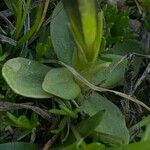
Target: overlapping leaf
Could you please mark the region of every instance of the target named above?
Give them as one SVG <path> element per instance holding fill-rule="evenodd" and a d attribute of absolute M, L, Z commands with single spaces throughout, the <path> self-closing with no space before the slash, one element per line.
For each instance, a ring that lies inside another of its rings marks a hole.
<path fill-rule="evenodd" d="M 51 97 L 51 95 L 45 92 L 42 88 L 42 83 L 46 74 L 50 69 L 50 67 L 48 67 L 38 62 L 37 62 L 27 59 L 19 57 L 20 58 L 15 58 L 7 61 L 4 65 L 2 71 L 3 76 L 6 81 L 13 91 L 18 94 L 26 97 L 39 98 L 47 98 Z"/>
<path fill-rule="evenodd" d="M 106 115 L 99 126 L 96 129 L 97 132 L 104 133 L 99 135 L 103 135 L 103 141 L 106 142 L 113 144 L 128 144 L 129 142 L 129 132 L 126 126 L 124 117 L 123 116 L 120 110 L 112 103 L 104 97 L 96 93 L 93 93 L 84 103 L 84 104 L 82 107 L 82 111 L 83 111 L 91 116 L 92 116 L 99 111 L 103 110 L 104 108 L 106 111 Z M 104 140 L 107 139 L 106 141 Z M 109 139 L 111 140 L 108 140 Z"/>
<path fill-rule="evenodd" d="M 57 69 L 53 69 L 49 71 L 45 77 L 44 81 L 42 86 L 45 91 L 56 96 L 66 99 L 73 99 L 77 97 L 77 95 L 78 97 L 81 91 L 80 88 L 75 82 L 73 79 L 73 77 L 71 73 L 65 68 L 55 68 Z"/>

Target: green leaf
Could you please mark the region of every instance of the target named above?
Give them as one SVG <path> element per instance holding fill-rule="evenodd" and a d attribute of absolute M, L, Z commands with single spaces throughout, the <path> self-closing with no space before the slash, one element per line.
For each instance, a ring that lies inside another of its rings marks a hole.
<path fill-rule="evenodd" d="M 69 100 L 72 99 L 77 98 L 75 97 L 79 96 L 80 92 L 81 92 L 80 88 L 75 82 L 73 79 L 73 77 L 71 73 L 65 68 L 55 68 L 57 69 L 53 69 L 49 71 L 46 75 L 42 86 L 45 91 L 49 93 L 62 98 L 65 99 Z"/>
<path fill-rule="evenodd" d="M 50 68 L 38 62 L 19 57 L 7 61 L 4 65 L 2 69 L 2 74 L 4 78 L 10 87 L 14 92 L 18 94 L 26 97 L 37 98 L 47 98 L 51 97 L 51 95 L 45 92 L 42 88 L 42 83 L 46 74 L 50 69 Z"/>
<path fill-rule="evenodd" d="M 102 44 L 103 44 L 105 43 L 102 43 L 103 37 L 102 38 L 103 34 L 103 12 L 99 12 L 101 13 L 98 13 L 97 18 L 97 34 L 94 45 L 94 57 L 93 56 L 94 61 L 96 61 L 98 56 L 101 49 Z M 91 56 L 92 54 L 93 52 L 91 52 Z"/>
<path fill-rule="evenodd" d="M 125 40 L 122 42 L 117 42 L 112 49 L 110 49 L 109 53 L 110 53 L 123 56 L 130 54 L 130 53 L 134 53 L 145 54 L 145 49 L 141 42 L 134 40 Z M 133 73 L 134 77 L 138 72 L 141 66 L 142 60 L 144 58 L 136 57 L 133 62 L 134 70 L 134 75 Z"/>
<path fill-rule="evenodd" d="M 90 143 L 92 144 L 88 144 L 86 145 L 84 150 L 105 150 L 105 146 L 103 144 L 99 143 Z"/>
<path fill-rule="evenodd" d="M 124 77 L 125 69 L 127 65 L 127 60 L 125 60 L 121 61 L 122 57 L 123 56 L 108 54 L 104 54 L 106 55 L 100 55 L 103 57 L 107 59 L 111 59 L 112 61 L 109 66 L 104 69 L 100 70 L 95 74 L 91 80 L 92 83 L 97 85 L 100 84 L 102 88 L 103 87 L 108 88 L 113 88 L 117 86 L 123 85 L 124 81 Z M 99 60 L 99 64 L 100 62 L 101 64 L 105 62 L 106 61 Z"/>
<path fill-rule="evenodd" d="M 109 53 L 111 53 L 124 56 L 125 55 L 129 54 L 130 53 L 137 53 L 144 54 L 145 52 L 144 46 L 139 41 L 133 40 L 125 40 L 122 42 L 118 42 L 114 45 L 112 49 L 110 49 Z"/>
<path fill-rule="evenodd" d="M 95 129 L 102 123 L 106 116 L 104 115 L 106 115 L 104 110 L 105 108 L 102 110 L 100 110 L 88 119 L 84 120 L 77 125 L 76 128 L 82 138 L 85 138 L 86 137 Z"/>
<path fill-rule="evenodd" d="M 73 36 L 75 42 L 78 48 L 77 51 L 79 51 L 74 54 L 80 58 L 76 58 L 76 61 L 79 60 L 82 62 L 84 59 L 85 63 L 86 61 L 91 62 L 95 62 L 97 58 L 100 48 L 101 41 L 103 28 L 103 17 L 102 13 L 97 14 L 96 0 L 73 0 L 67 1 L 69 0 L 63 0 L 63 4 L 69 19 L 69 24 L 70 30 Z M 78 63 L 78 66 L 82 67 L 82 63 L 81 66 Z"/>
<path fill-rule="evenodd" d="M 22 128 L 28 128 L 26 129 L 30 128 L 30 122 L 26 116 L 22 115 L 18 118 L 16 117 L 12 114 L 8 112 L 7 111 L 7 115 L 11 122 L 12 121 L 15 125 L 16 126 Z"/>
<path fill-rule="evenodd" d="M 77 124 L 79 125 L 75 126 L 76 129 L 81 137 L 82 138 L 84 138 L 91 134 L 101 123 L 104 118 L 105 114 L 105 111 L 103 110 L 101 111 L 100 111 L 95 114 L 87 119 L 84 120 Z M 68 140 L 65 144 L 68 145 L 69 143 L 69 145 L 75 142 L 76 140 L 75 135 L 74 137 L 73 133 L 71 133 Z"/>
<path fill-rule="evenodd" d="M 6 119 L 7 122 L 13 126 L 21 128 L 29 129 L 32 130 L 32 129 L 37 127 L 39 124 L 38 120 L 35 120 L 33 117 L 33 113 L 32 115 L 32 119 L 34 120 L 30 120 L 24 115 L 19 116 L 18 118 L 14 115 L 8 112 L 5 114 L 7 114 Z"/>
<path fill-rule="evenodd" d="M 78 150 L 78 142 L 79 141 L 75 142 L 72 144 L 68 146 L 62 147 L 64 146 L 60 146 L 59 148 L 53 148 L 56 150 Z"/>
<path fill-rule="evenodd" d="M 36 46 L 36 58 L 39 59 L 43 57 L 47 52 L 49 47 L 47 47 L 49 46 L 43 43 L 38 43 Z"/>
<path fill-rule="evenodd" d="M 133 36 L 130 32 L 129 34 L 129 28 L 128 30 L 129 24 L 129 13 L 126 9 L 125 11 L 120 10 L 118 11 L 117 7 L 107 4 L 109 5 L 104 5 L 103 10 L 105 18 L 106 25 L 105 28 L 105 33 L 104 35 L 106 39 L 107 43 L 107 45 L 113 45 L 117 42 L 119 41 L 123 41 L 125 39 L 131 38 Z"/>
<path fill-rule="evenodd" d="M 15 0 L 4 0 L 5 3 L 10 10 L 16 13 L 17 9 L 17 1 Z"/>
<path fill-rule="evenodd" d="M 110 148 L 106 148 L 106 150 L 150 150 L 150 141 L 145 141 L 147 142 L 140 142 L 127 145 L 123 145 L 118 147 Z"/>
<path fill-rule="evenodd" d="M 3 150 L 37 150 L 37 148 L 34 144 L 30 144 L 21 142 L 14 142 L 16 143 L 12 143 L 0 144 L 0 149 Z"/>
<path fill-rule="evenodd" d="M 106 115 L 105 117 L 96 129 L 95 131 L 100 132 L 103 137 L 103 141 L 106 142 L 105 140 L 105 138 L 110 139 L 111 139 L 110 137 L 111 135 L 114 139 L 114 142 L 116 138 L 116 143 L 120 144 L 128 144 L 129 142 L 129 132 L 127 128 L 125 123 L 125 119 L 121 112 L 118 108 L 117 106 L 116 106 L 104 97 L 96 93 L 94 93 L 88 97 L 81 108 L 81 110 L 90 115 L 91 116 L 92 116 L 98 112 L 102 110 L 106 110 Z M 111 142 L 112 141 L 107 141 L 107 142 Z M 115 143 L 111 143 L 111 144 L 115 144 Z"/>
<path fill-rule="evenodd" d="M 51 133 L 56 134 L 60 133 L 65 127 L 67 123 L 68 119 L 67 117 L 64 117 L 60 122 L 57 129 L 55 129 L 51 130 Z"/>
<path fill-rule="evenodd" d="M 78 143 L 81 141 L 78 141 L 74 143 L 73 144 L 68 146 L 63 149 L 64 150 L 105 150 L 105 146 L 103 144 L 99 143 L 95 143 L 87 144 L 83 141 L 82 143 Z"/>
<path fill-rule="evenodd" d="M 85 42 L 87 46 L 91 48 L 91 46 L 95 40 L 97 32 L 97 19 L 96 12 L 97 14 L 96 9 L 96 1 L 94 0 L 78 0 L 79 8 L 81 20 L 83 33 Z"/>
<path fill-rule="evenodd" d="M 59 60 L 60 60 L 70 65 L 72 64 L 72 57 L 75 45 L 73 41 L 71 38 L 68 27 L 67 23 L 69 22 L 67 17 L 64 11 L 62 3 L 60 1 L 56 7 L 53 13 L 52 18 L 53 18 L 51 24 L 51 36 L 54 49 L 55 52 Z"/>
<path fill-rule="evenodd" d="M 142 0 L 142 5 L 146 12 L 149 13 L 150 13 L 150 1 L 148 0 Z"/>

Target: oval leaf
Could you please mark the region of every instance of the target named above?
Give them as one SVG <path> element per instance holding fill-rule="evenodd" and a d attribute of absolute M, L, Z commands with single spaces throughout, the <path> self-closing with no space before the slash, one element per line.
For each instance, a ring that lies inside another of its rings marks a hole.
<path fill-rule="evenodd" d="M 64 99 L 73 99 L 77 97 L 80 93 L 81 92 L 80 88 L 75 82 L 73 79 L 73 77 L 71 73 L 65 68 L 56 68 L 58 69 L 53 69 L 49 71 L 45 77 L 44 81 L 42 86 L 45 91 L 56 96 L 60 97 Z"/>
<path fill-rule="evenodd" d="M 18 94 L 26 97 L 37 98 L 47 98 L 51 97 L 50 94 L 46 93 L 42 88 L 42 83 L 46 74 L 50 69 L 50 68 L 40 63 L 23 58 L 19 57 L 7 61 L 4 65 L 2 69 L 2 74 L 4 78 L 13 91 Z"/>
<path fill-rule="evenodd" d="M 120 145 L 121 144 L 128 144 L 129 140 L 129 132 L 127 128 L 125 123 L 125 119 L 120 110 L 112 103 L 104 97 L 96 93 L 92 93 L 94 94 L 90 95 L 84 103 L 84 104 L 82 107 L 82 109 L 83 111 L 91 116 L 92 116 L 97 113 L 97 112 L 102 110 L 106 110 L 106 114 L 104 118 L 100 124 L 96 129 L 97 132 L 103 133 L 103 136 L 105 136 L 110 138 L 111 135 L 113 138 L 114 137 L 113 141 L 114 140 L 115 142 L 115 137 L 116 137 L 116 141 L 117 140 L 119 141 L 117 142 L 116 143 L 118 143 L 121 141 Z M 106 142 L 104 137 L 103 138 L 103 142 L 104 140 Z M 110 135 L 110 136 L 108 136 L 106 135 Z M 112 144 L 116 144 L 114 143 L 112 143 Z"/>
<path fill-rule="evenodd" d="M 59 59 L 60 60 L 70 65 L 72 64 L 72 57 L 75 45 L 73 41 L 71 38 L 68 27 L 67 23 L 69 22 L 65 12 L 63 8 L 63 6 L 61 2 L 56 6 L 56 7 L 53 13 L 52 18 L 53 18 L 51 24 L 51 36 L 54 49 L 54 50 L 56 54 Z"/>

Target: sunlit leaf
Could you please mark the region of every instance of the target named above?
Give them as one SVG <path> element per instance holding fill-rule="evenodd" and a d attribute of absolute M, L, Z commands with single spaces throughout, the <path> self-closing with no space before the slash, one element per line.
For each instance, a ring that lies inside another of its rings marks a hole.
<path fill-rule="evenodd" d="M 51 95 L 45 92 L 42 88 L 42 83 L 46 74 L 50 69 L 50 67 L 48 67 L 38 62 L 37 62 L 27 59 L 19 57 L 20 58 L 15 58 L 7 61 L 4 65 L 2 71 L 3 76 L 6 81 L 13 91 L 18 94 L 26 97 L 37 98 L 47 98 L 51 97 Z"/>
<path fill-rule="evenodd" d="M 67 69 L 63 68 L 55 68 L 57 69 L 53 69 L 49 71 L 46 75 L 42 86 L 45 91 L 56 96 L 60 97 L 64 99 L 70 99 L 70 100 L 75 98 L 79 95 L 81 91 L 79 86 L 75 82 L 72 75 Z"/>

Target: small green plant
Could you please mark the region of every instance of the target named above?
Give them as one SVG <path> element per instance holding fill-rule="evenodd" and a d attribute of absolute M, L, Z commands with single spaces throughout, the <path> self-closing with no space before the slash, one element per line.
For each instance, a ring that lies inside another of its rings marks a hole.
<path fill-rule="evenodd" d="M 30 134 L 33 134 L 31 133 L 36 132 L 36 130 L 40 124 L 36 115 L 36 114 L 33 113 L 30 120 L 28 119 L 26 115 L 21 115 L 18 117 L 17 117 L 14 115 L 8 112 L 7 113 L 5 118 L 5 122 L 7 125 L 11 125 L 12 127 L 16 127 L 20 129 L 21 131 L 19 135 L 17 137 L 17 141 L 19 141 Z"/>
<path fill-rule="evenodd" d="M 128 99 L 141 105 L 150 111 L 150 108 L 143 103 L 132 97 L 112 89 L 123 85 L 125 81 L 124 75 L 128 64 L 126 58 L 128 53 L 138 53 L 145 56 L 144 48 L 141 43 L 136 40 L 128 31 L 129 21 L 129 11 L 122 12 L 113 6 L 109 5 L 105 5 L 102 9 L 98 8 L 97 0 L 63 0 L 58 3 L 52 14 L 52 19 L 49 27 L 43 25 L 43 29 L 40 30 L 46 15 L 48 1 L 39 4 L 35 12 L 36 18 L 32 16 L 34 20 L 30 29 L 23 34 L 24 24 L 31 8 L 32 1 L 26 0 L 26 9 L 24 10 L 23 0 L 15 1 L 4 0 L 10 10 L 12 10 L 16 19 L 15 30 L 11 33 L 11 37 L 17 41 L 16 47 L 10 47 L 7 52 L 11 59 L 5 61 L 6 57 L 0 44 L 0 59 L 4 57 L 4 64 L 2 67 L 2 75 L 9 86 L 15 93 L 24 97 L 36 102 L 52 101 L 51 105 L 48 105 L 49 113 L 59 121 L 55 127 L 50 129 L 50 134 L 60 135 L 67 129 L 67 134 L 61 145 L 54 145 L 54 149 L 62 149 L 62 147 L 66 150 L 91 150 L 95 149 L 104 150 L 137 149 L 142 147 L 143 149 L 148 147 L 148 140 L 146 133 L 149 133 L 149 127 L 147 124 L 143 139 L 147 138 L 138 143 L 130 144 L 130 133 L 121 110 L 113 103 L 109 100 L 116 100 L 116 97 L 109 96 L 100 93 L 105 92 L 110 92 L 122 97 L 124 99 Z M 6 123 L 21 130 L 22 134 L 18 137 L 19 141 L 35 131 L 40 125 L 40 121 L 34 113 L 30 119 L 25 115 L 18 115 L 6 112 L 4 119 Z M 136 64 L 133 78 L 136 77 L 141 65 L 142 58 L 136 58 L 133 64 Z M 39 33 L 40 37 L 31 47 L 26 43 L 32 43 Z M 35 145 L 25 145 L 31 147 L 32 150 Z M 5 147 L 10 146 L 9 144 L 0 146 Z M 145 1 L 143 6 L 147 6 Z M 106 47 L 110 48 L 106 52 Z M 18 143 L 13 143 L 19 147 Z M 34 47 L 34 51 L 30 50 Z M 14 58 L 15 54 L 18 56 Z"/>

